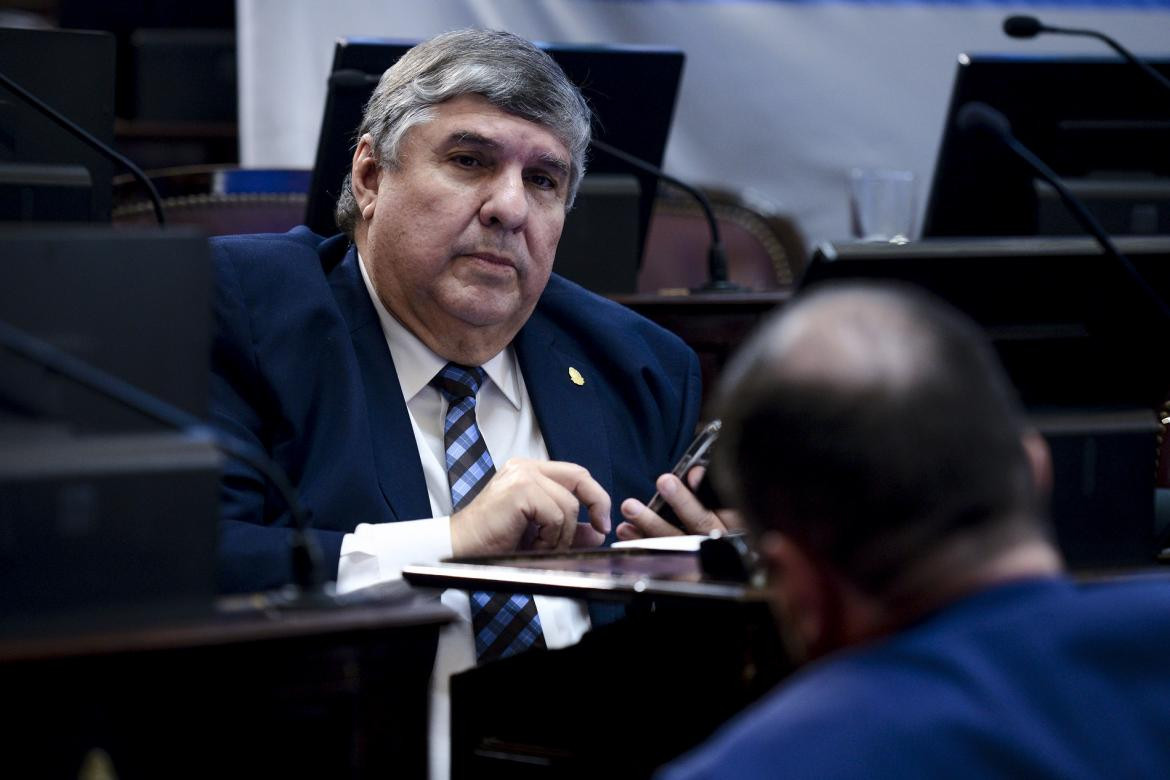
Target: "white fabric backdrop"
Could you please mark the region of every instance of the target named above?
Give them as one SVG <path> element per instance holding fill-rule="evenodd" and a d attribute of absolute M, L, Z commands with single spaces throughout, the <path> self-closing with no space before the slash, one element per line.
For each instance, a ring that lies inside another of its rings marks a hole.
<path fill-rule="evenodd" d="M 1057 35 L 1017 42 L 1000 32 L 1004 16 L 1030 12 L 1049 24 L 1100 29 L 1141 55 L 1170 57 L 1170 0 L 1107 4 L 956 2 L 852 2 L 844 0 L 370 0 L 237 0 L 239 40 L 241 161 L 249 167 L 312 167 L 334 41 L 347 35 L 419 39 L 447 29 L 470 26 L 506 29 L 534 40 L 576 43 L 636 43 L 670 45 L 686 51 L 687 60 L 665 163 L 669 172 L 697 184 L 717 184 L 737 189 L 797 218 L 809 244 L 849 236 L 845 171 L 852 166 L 909 168 L 917 174 L 920 212 L 929 184 L 959 52 L 1111 54 L 1102 43 Z"/>

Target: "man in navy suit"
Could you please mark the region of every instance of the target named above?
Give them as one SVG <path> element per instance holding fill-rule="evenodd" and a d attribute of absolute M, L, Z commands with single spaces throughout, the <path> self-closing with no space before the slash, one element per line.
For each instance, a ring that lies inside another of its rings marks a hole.
<path fill-rule="evenodd" d="M 384 74 L 365 110 L 352 165 L 336 211 L 344 235 L 325 240 L 301 228 L 281 236 L 235 237 L 214 242 L 218 284 L 213 396 L 215 422 L 223 430 L 264 450 L 287 472 L 310 514 L 310 525 L 341 591 L 397 579 L 402 565 L 447 557 L 598 545 L 616 538 L 678 532 L 638 501 L 660 490 L 689 530 L 699 532 L 722 525 L 669 470 L 695 434 L 701 391 L 696 356 L 679 339 L 631 312 L 550 273 L 563 222 L 583 174 L 592 121 L 585 100 L 550 57 L 526 41 L 505 33 L 461 30 L 420 43 Z M 287 509 L 255 469 L 231 461 L 224 475 L 223 586 L 233 591 L 266 588 L 290 581 Z M 455 477 L 449 485 L 447 432 L 453 403 L 433 382 L 445 370 L 483 378 L 474 397 L 475 424 L 495 471 L 456 512 Z M 435 678 L 442 689 L 449 674 L 476 663 L 467 593 L 446 592 L 442 598 L 460 617 L 440 638 Z M 575 642 L 590 625 L 589 612 L 577 602 L 537 596 L 534 602 L 541 642 L 552 648 Z M 445 719 L 440 689 L 431 720 Z M 614 523 L 611 498 L 625 499 Z"/>
<path fill-rule="evenodd" d="M 794 656 L 808 663 L 704 746 L 666 770 L 668 778 L 1036 778 L 1161 777 L 1170 765 L 1170 678 L 1165 650 L 1170 643 L 1170 583 L 1164 578 L 1081 585 L 1067 578 L 1043 517 L 1043 496 L 1050 477 L 1045 441 L 1026 424 L 1019 402 L 983 336 L 968 320 L 920 292 L 852 285 L 809 295 L 762 329 L 725 370 L 719 395 L 723 427 L 715 456 L 717 488 L 743 511 L 769 575 L 772 601 Z"/>

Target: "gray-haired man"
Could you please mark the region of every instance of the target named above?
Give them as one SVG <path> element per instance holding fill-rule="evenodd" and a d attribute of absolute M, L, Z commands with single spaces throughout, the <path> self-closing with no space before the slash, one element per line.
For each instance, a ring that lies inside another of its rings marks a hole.
<path fill-rule="evenodd" d="M 383 76 L 365 112 L 337 221 L 346 234 L 325 240 L 300 228 L 282 236 L 238 237 L 215 242 L 218 282 L 214 399 L 216 424 L 264 448 L 290 474 L 312 514 L 314 531 L 343 590 L 399 578 L 402 565 L 450 556 L 596 545 L 614 537 L 611 496 L 624 497 L 622 536 L 656 532 L 658 519 L 636 500 L 665 485 L 682 520 L 697 528 L 717 522 L 668 471 L 692 437 L 701 400 L 697 359 L 674 335 L 550 273 L 563 222 L 584 171 L 591 114 L 579 91 L 543 51 L 508 33 L 470 30 L 440 35 L 412 49 Z M 441 597 L 461 618 L 440 636 L 432 721 L 445 729 L 445 684 L 450 672 L 531 647 L 570 645 L 590 626 L 590 613 L 582 604 L 551 598 L 446 592 Z M 288 580 L 286 515 L 256 472 L 232 463 L 224 477 L 224 586 L 234 590 L 268 587 Z M 444 739 L 437 739 L 436 768 L 442 773 Z"/>

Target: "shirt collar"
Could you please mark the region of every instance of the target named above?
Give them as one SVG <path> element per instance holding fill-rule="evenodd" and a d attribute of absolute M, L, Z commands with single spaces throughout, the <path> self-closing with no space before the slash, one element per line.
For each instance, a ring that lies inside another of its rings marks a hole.
<path fill-rule="evenodd" d="M 414 398 L 448 362 L 429 348 L 386 309 L 376 292 L 366 269 L 364 261 L 358 252 L 359 266 L 362 278 L 376 311 L 393 360 L 403 394 L 407 402 Z M 516 409 L 520 409 L 519 369 L 513 349 L 509 346 L 485 362 L 482 367 L 490 380 Z"/>

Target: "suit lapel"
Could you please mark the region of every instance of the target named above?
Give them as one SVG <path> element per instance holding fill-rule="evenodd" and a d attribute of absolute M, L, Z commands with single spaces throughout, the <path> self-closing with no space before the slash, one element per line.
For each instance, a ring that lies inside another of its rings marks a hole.
<path fill-rule="evenodd" d="M 550 458 L 556 460 L 572 462 L 582 466 L 610 493 L 613 488 L 612 462 L 605 435 L 607 420 L 597 393 L 599 374 L 570 341 L 556 338 L 556 332 L 537 311 L 520 331 L 515 341 L 519 363 Z"/>
<path fill-rule="evenodd" d="M 529 396 L 551 459 L 572 462 L 585 467 L 615 501 L 622 499 L 614 495 L 613 463 L 608 443 L 606 416 L 597 392 L 601 375 L 569 339 L 557 339 L 557 332 L 541 315 L 538 308 L 514 340 Z M 592 626 L 596 628 L 616 621 L 625 615 L 625 606 L 590 600 L 588 606 Z M 621 520 L 615 504 L 610 510 L 614 529 Z M 575 369 L 581 385 L 573 381 L 570 370 Z M 588 522 L 583 509 L 579 522 Z M 612 531 L 605 544 L 613 543 L 614 537 Z"/>
<path fill-rule="evenodd" d="M 363 383 L 375 465 L 382 494 L 397 521 L 430 517 L 430 505 L 421 463 L 397 375 L 378 317 L 360 274 L 355 247 L 350 247 L 343 260 L 329 274 L 331 288 L 347 323 Z M 518 360 L 550 458 L 582 465 L 611 495 L 614 486 L 612 459 L 607 444 L 607 420 L 596 390 L 600 375 L 570 340 L 557 338 L 558 332 L 536 310 L 515 339 Z M 574 383 L 569 369 L 573 369 L 583 384 Z"/>
<path fill-rule="evenodd" d="M 355 247 L 351 246 L 342 261 L 330 274 L 330 283 L 339 307 L 349 324 L 349 331 L 363 383 L 375 466 L 381 491 L 396 521 L 429 517 L 431 513 L 424 475 L 408 413 L 391 356 L 378 317 L 361 276 Z"/>

